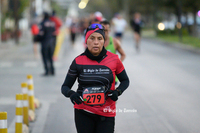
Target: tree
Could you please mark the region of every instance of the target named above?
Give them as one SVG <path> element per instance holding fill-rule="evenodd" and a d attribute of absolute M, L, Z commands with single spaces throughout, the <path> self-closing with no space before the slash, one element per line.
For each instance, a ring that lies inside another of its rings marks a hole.
<path fill-rule="evenodd" d="M 193 20 L 194 22 L 192 30 L 192 34 L 193 36 L 197 36 L 197 26 L 196 19 L 196 15 L 200 6 L 200 2 L 197 0 L 184 0 L 184 4 L 183 4 L 185 12 L 192 12 L 193 14 Z"/>
<path fill-rule="evenodd" d="M 179 22 L 181 22 L 181 15 L 184 13 L 182 13 L 183 11 L 186 15 L 186 17 L 188 12 L 192 12 L 193 14 L 194 23 L 192 27 L 193 27 L 192 30 L 192 34 L 193 36 L 197 36 L 197 27 L 196 18 L 196 14 L 200 6 L 200 2 L 197 0 L 163 0 L 163 4 L 165 5 L 162 5 L 168 8 L 172 8 L 174 13 L 176 14 Z M 181 34 L 180 32 L 179 34 Z"/>
<path fill-rule="evenodd" d="M 29 6 L 29 0 L 10 0 L 10 6 L 9 4 L 11 11 L 10 9 L 11 15 L 14 19 L 15 21 L 15 33 L 14 37 L 15 39 L 15 43 L 18 44 L 19 42 L 19 36 L 18 38 L 19 30 L 19 19 L 22 18 L 22 15 L 24 11 L 26 8 L 27 7 Z"/>

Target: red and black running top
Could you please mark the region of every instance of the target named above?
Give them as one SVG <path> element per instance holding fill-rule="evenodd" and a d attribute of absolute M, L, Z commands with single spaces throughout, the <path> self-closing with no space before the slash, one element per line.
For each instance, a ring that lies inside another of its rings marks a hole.
<path fill-rule="evenodd" d="M 115 76 L 116 74 L 120 81 L 120 84 L 118 88 L 119 89 L 123 92 L 128 86 L 127 81 L 129 85 L 129 80 L 127 75 L 126 74 L 124 67 L 118 56 L 118 55 L 112 53 L 108 51 L 107 51 L 105 56 L 100 60 L 93 60 L 87 57 L 85 53 L 85 52 L 82 54 L 76 57 L 72 63 L 67 74 L 64 84 L 62 86 L 62 92 L 66 97 L 70 97 L 66 94 L 71 89 L 77 77 L 78 79 L 78 87 L 77 92 L 81 95 L 83 88 L 83 87 L 90 86 L 106 86 L 108 90 L 114 90 L 115 88 Z M 75 103 L 74 108 L 78 109 L 82 109 L 93 113 L 96 114 L 109 117 L 114 117 L 116 114 L 116 109 L 115 102 L 109 98 L 107 97 L 104 105 L 98 105 L 92 106 L 83 104 L 76 104 Z"/>

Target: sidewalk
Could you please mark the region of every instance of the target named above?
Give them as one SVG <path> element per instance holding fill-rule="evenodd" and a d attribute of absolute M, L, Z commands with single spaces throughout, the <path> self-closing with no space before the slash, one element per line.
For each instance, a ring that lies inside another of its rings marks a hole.
<path fill-rule="evenodd" d="M 175 48 L 182 49 L 192 52 L 199 54 L 200 54 L 200 49 L 193 47 L 189 45 L 182 44 L 177 42 L 178 43 L 170 43 L 158 38 L 151 38 L 145 37 L 143 38 L 149 41 L 161 44 L 170 46 Z"/>
<path fill-rule="evenodd" d="M 19 44 L 15 44 L 15 40 L 14 39 L 10 39 L 4 42 L 1 42 L 0 47 L 0 57 L 7 55 L 11 52 L 16 51 L 14 50 L 19 49 L 23 47 L 28 45 L 32 45 L 32 36 L 30 31 L 28 29 L 27 31 L 23 31 L 22 34 L 22 35 L 19 39 Z"/>

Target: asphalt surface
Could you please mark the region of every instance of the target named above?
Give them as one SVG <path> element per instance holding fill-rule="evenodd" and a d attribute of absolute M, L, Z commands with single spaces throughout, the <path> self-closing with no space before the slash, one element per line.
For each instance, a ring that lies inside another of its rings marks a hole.
<path fill-rule="evenodd" d="M 200 54 L 186 48 L 179 47 L 179 44 L 174 45 L 163 43 L 165 42 L 142 38 L 140 54 L 134 48 L 134 41 L 131 33 L 127 32 L 122 41 L 122 46 L 127 56 L 123 63 L 130 79 L 130 86 L 119 98 L 117 105 L 117 112 L 115 128 L 115 133 L 186 133 L 200 133 L 200 96 Z M 15 117 L 15 96 L 17 93 L 21 93 L 21 83 L 27 81 L 26 77 L 28 73 L 33 75 L 35 97 L 39 99 L 41 103 L 41 107 L 36 110 L 36 121 L 30 123 L 29 129 L 31 133 L 75 133 L 75 130 L 73 106 L 69 99 L 65 98 L 61 93 L 61 86 L 71 63 L 76 56 L 83 52 L 82 38 L 80 36 L 76 41 L 75 46 L 71 46 L 67 34 L 61 49 L 58 60 L 55 62 L 56 72 L 55 76 L 42 77 L 41 74 L 44 72 L 41 57 L 37 58 L 34 58 L 30 34 L 26 33 L 22 39 L 22 43 L 18 46 L 16 46 L 10 42 L 6 45 L 1 43 L 0 54 L 0 111 L 6 111 L 8 114 L 8 131 L 11 133 L 14 127 Z M 77 87 L 77 82 L 73 87 L 74 91 Z"/>

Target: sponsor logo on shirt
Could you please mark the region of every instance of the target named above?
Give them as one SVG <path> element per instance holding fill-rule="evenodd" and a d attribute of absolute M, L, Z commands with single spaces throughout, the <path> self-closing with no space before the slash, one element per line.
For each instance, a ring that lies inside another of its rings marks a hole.
<path fill-rule="evenodd" d="M 85 73 L 89 73 L 94 74 L 94 73 L 99 74 L 109 74 L 109 72 L 110 70 L 106 68 L 101 68 L 97 69 L 83 69 L 84 74 Z"/>

